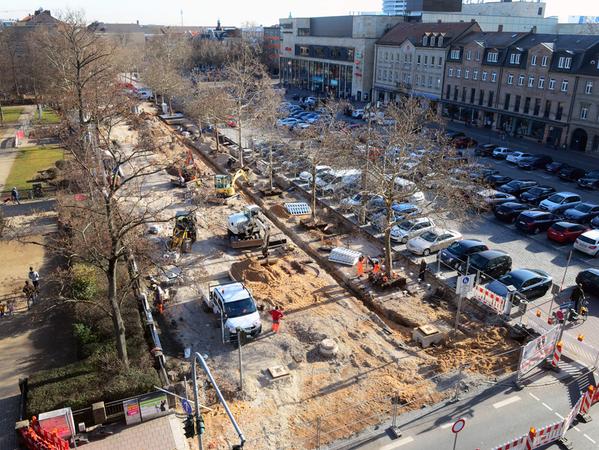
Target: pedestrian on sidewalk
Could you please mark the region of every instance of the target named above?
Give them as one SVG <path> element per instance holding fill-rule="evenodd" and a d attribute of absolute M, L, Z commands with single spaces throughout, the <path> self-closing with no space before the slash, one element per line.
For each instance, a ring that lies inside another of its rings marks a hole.
<path fill-rule="evenodd" d="M 18 190 L 17 190 L 16 186 L 12 188 L 11 193 L 11 200 L 15 203 L 19 205 L 20 205 L 19 194 Z"/>
<path fill-rule="evenodd" d="M 6 305 L 4 303 L 0 303 L 0 318 L 3 318 L 5 314 L 6 309 Z"/>
<path fill-rule="evenodd" d="M 272 329 L 273 333 L 278 334 L 279 332 L 280 326 L 280 322 L 284 316 L 283 309 L 282 307 L 278 308 L 274 307 L 270 312 L 270 313 L 272 320 Z"/>
<path fill-rule="evenodd" d="M 28 277 L 30 281 L 31 281 L 33 286 L 36 290 L 37 292 L 39 289 L 39 284 L 40 276 L 38 272 L 33 270 L 33 267 L 30 267 L 29 270 Z"/>
<path fill-rule="evenodd" d="M 22 290 L 26 297 L 28 311 L 30 309 L 34 302 L 35 293 L 35 289 L 33 285 L 28 281 L 26 281 L 24 286 Z"/>

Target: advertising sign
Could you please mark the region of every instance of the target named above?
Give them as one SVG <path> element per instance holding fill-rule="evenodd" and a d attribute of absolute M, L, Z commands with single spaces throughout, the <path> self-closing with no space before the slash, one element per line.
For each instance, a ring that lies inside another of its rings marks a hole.
<path fill-rule="evenodd" d="M 38 419 L 41 428 L 46 431 L 51 432 L 56 431 L 57 435 L 61 438 L 68 441 L 75 433 L 75 427 L 73 418 L 71 408 L 64 408 L 62 409 L 46 412 L 39 414 Z"/>
<path fill-rule="evenodd" d="M 535 367 L 553 353 L 556 341 L 559 335 L 559 327 L 555 326 L 544 334 L 538 337 L 527 344 L 523 348 L 521 360 L 520 362 L 519 373 L 523 374 Z"/>
<path fill-rule="evenodd" d="M 123 407 L 125 415 L 126 424 L 129 425 L 139 423 L 142 421 L 140 407 L 138 399 L 131 399 L 123 401 Z"/>
<path fill-rule="evenodd" d="M 139 398 L 139 403 L 141 415 L 142 420 L 147 420 L 151 418 L 160 416 L 165 414 L 169 411 L 169 407 L 166 394 L 161 392 L 157 392 L 145 395 Z"/>

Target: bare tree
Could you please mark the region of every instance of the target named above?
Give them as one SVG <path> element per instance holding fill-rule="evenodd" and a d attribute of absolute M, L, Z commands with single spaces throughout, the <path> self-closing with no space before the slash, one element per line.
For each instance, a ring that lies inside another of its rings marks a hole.
<path fill-rule="evenodd" d="M 20 72 L 18 55 L 20 46 L 22 46 L 22 42 L 20 42 L 18 30 L 9 27 L 0 33 L 0 60 L 4 61 L 3 65 L 9 80 L 12 85 L 13 96 L 20 97 L 21 93 L 19 72 Z"/>

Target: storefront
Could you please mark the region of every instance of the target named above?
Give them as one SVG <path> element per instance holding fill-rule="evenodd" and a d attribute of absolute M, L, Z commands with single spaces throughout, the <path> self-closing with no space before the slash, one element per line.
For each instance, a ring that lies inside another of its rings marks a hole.
<path fill-rule="evenodd" d="M 335 97 L 346 98 L 350 98 L 352 90 L 353 64 L 343 64 L 291 58 L 281 58 L 281 76 L 283 84 L 308 90 L 321 95 L 327 94 Z"/>

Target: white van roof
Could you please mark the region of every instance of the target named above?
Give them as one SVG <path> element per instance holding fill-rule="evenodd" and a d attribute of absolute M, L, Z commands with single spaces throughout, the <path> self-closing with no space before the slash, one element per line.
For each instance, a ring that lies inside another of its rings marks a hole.
<path fill-rule="evenodd" d="M 215 288 L 219 293 L 222 298 L 224 303 L 228 303 L 237 301 L 245 299 L 251 296 L 249 292 L 242 283 L 238 282 L 215 287 Z"/>

